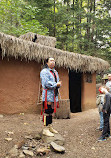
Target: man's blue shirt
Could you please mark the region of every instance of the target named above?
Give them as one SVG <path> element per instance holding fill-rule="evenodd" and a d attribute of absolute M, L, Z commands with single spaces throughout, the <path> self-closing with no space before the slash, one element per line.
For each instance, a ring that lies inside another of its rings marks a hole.
<path fill-rule="evenodd" d="M 54 102 L 54 90 L 57 86 L 57 83 L 55 81 L 55 79 L 53 75 L 53 74 L 49 71 L 53 69 L 48 68 L 45 68 L 40 72 L 40 76 L 43 89 L 42 94 L 42 101 L 45 101 L 45 89 L 47 89 L 47 101 L 50 102 Z M 58 73 L 54 68 L 53 70 L 57 76 L 57 81 L 58 83 L 59 82 L 59 78 Z M 58 96 L 56 96 L 56 103 L 58 100 Z"/>

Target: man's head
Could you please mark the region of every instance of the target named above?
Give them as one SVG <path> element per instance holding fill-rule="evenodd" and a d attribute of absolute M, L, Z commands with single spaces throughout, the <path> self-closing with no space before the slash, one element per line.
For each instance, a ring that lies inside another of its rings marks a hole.
<path fill-rule="evenodd" d="M 111 81 L 111 74 L 108 74 L 108 80 Z"/>
<path fill-rule="evenodd" d="M 46 60 L 46 62 L 47 64 L 50 69 L 53 69 L 55 66 L 55 62 L 54 58 L 50 57 Z"/>

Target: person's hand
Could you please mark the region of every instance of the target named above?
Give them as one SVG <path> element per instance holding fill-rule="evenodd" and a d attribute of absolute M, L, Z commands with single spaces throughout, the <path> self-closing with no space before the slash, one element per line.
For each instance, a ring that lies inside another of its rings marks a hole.
<path fill-rule="evenodd" d="M 104 108 L 103 111 L 102 109 L 103 113 L 107 113 L 107 112 Z"/>
<path fill-rule="evenodd" d="M 57 82 L 57 87 L 60 87 L 62 85 L 62 81 L 58 81 L 60 82 Z"/>

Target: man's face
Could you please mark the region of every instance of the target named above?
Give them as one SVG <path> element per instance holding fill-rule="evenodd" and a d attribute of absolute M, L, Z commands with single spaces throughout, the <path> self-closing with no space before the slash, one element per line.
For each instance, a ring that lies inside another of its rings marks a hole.
<path fill-rule="evenodd" d="M 111 81 L 111 74 L 109 75 L 108 76 L 108 80 Z"/>
<path fill-rule="evenodd" d="M 55 65 L 55 61 L 54 58 L 49 58 L 48 63 L 47 62 L 48 67 L 52 69 L 52 67 L 53 69 Z"/>

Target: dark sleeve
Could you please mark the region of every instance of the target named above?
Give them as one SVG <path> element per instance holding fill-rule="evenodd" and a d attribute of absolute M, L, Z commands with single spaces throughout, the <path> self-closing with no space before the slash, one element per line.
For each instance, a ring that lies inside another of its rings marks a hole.
<path fill-rule="evenodd" d="M 110 95 L 106 94 L 105 99 L 106 100 L 105 105 L 105 109 L 107 112 L 110 108 Z"/>

